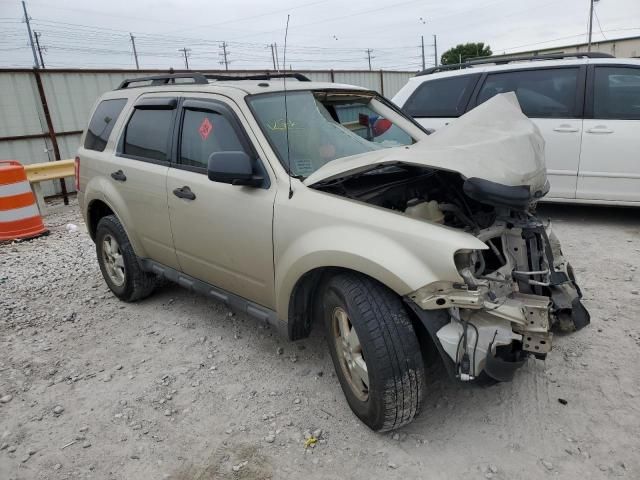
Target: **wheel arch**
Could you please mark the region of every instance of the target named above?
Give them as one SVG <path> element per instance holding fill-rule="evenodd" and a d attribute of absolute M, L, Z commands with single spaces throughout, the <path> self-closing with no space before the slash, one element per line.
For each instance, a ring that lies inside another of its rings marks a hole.
<path fill-rule="evenodd" d="M 319 312 L 319 303 L 322 287 L 329 278 L 340 273 L 351 273 L 366 277 L 379 283 L 395 293 L 402 299 L 403 295 L 380 279 L 367 273 L 342 266 L 320 266 L 309 270 L 299 277 L 290 292 L 287 308 L 287 327 L 289 339 L 294 341 L 308 337 Z M 419 320 L 410 309 L 406 308 L 407 312 L 411 319 L 417 333 L 421 326 Z"/>
<path fill-rule="evenodd" d="M 114 215 L 121 224 L 137 256 L 146 256 L 135 233 L 130 227 L 131 223 L 127 214 L 126 206 L 122 204 L 122 208 L 118 208 L 118 206 L 107 200 L 102 196 L 97 196 L 87 202 L 86 211 L 86 223 L 89 235 L 95 243 L 95 241 L 98 223 L 102 217 L 109 215 Z"/>

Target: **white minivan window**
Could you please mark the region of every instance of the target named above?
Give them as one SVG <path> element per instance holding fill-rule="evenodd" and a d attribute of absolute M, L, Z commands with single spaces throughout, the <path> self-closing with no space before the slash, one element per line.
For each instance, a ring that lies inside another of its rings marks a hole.
<path fill-rule="evenodd" d="M 555 68 L 549 69 L 510 71 L 488 74 L 478 96 L 477 104 L 481 104 L 499 93 L 515 92 L 523 112 L 530 118 L 573 118 L 576 114 L 576 93 L 579 74 L 579 68 Z"/>
<path fill-rule="evenodd" d="M 640 69 L 620 67 L 602 67 L 598 66 L 595 70 L 594 87 L 594 103 L 593 116 L 597 119 L 640 119 Z"/>
<path fill-rule="evenodd" d="M 461 76 L 449 77 L 425 82 L 421 84 L 406 102 L 403 109 L 407 114 L 415 118 L 459 117 L 464 113 L 469 97 L 478 79 L 479 75 L 465 75 Z"/>

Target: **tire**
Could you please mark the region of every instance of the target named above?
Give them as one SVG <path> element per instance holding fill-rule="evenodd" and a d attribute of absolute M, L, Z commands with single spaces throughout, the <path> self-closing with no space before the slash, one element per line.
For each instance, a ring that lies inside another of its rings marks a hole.
<path fill-rule="evenodd" d="M 134 251 L 122 225 L 115 215 L 108 215 L 99 220 L 96 231 L 96 250 L 99 266 L 105 281 L 116 297 L 127 302 L 133 302 L 148 297 L 153 291 L 157 282 L 157 277 L 142 270 Z"/>
<path fill-rule="evenodd" d="M 410 423 L 419 412 L 423 400 L 425 385 L 425 369 L 420 346 L 409 316 L 400 298 L 378 282 L 357 274 L 345 273 L 330 277 L 323 292 L 321 313 L 327 341 L 336 372 L 349 406 L 358 418 L 374 431 L 386 431 L 398 428 Z M 363 361 L 366 368 L 363 375 Z"/>

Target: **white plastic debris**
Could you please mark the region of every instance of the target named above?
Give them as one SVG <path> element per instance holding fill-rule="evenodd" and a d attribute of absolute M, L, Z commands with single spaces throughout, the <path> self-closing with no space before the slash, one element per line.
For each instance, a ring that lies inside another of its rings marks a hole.
<path fill-rule="evenodd" d="M 78 230 L 78 226 L 74 224 L 70 223 L 66 225 L 66 227 L 67 231 L 71 233 L 73 232 L 77 232 Z"/>

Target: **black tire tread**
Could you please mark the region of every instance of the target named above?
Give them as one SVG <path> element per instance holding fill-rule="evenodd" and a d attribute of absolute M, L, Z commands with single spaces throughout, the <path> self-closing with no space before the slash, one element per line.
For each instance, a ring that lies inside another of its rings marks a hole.
<path fill-rule="evenodd" d="M 353 273 L 341 273 L 331 279 L 332 283 L 341 289 L 355 302 L 368 331 L 368 336 L 372 341 L 376 357 L 385 360 L 378 366 L 381 378 L 387 379 L 382 398 L 390 400 L 384 402 L 384 423 L 376 430 L 385 431 L 396 429 L 410 423 L 420 410 L 425 390 L 425 372 L 419 343 L 409 316 L 400 298 L 393 292 L 381 284 L 367 277 Z"/>
<path fill-rule="evenodd" d="M 123 295 L 118 297 L 125 302 L 134 302 L 148 297 L 154 290 L 157 284 L 158 280 L 156 275 L 146 272 L 141 268 L 136 255 L 122 224 L 115 215 L 109 215 L 101 218 L 98 223 L 96 231 L 97 232 L 96 239 L 101 229 L 107 229 L 117 236 L 117 239 L 124 257 L 128 284 Z M 99 256 L 99 264 L 101 262 Z"/>

